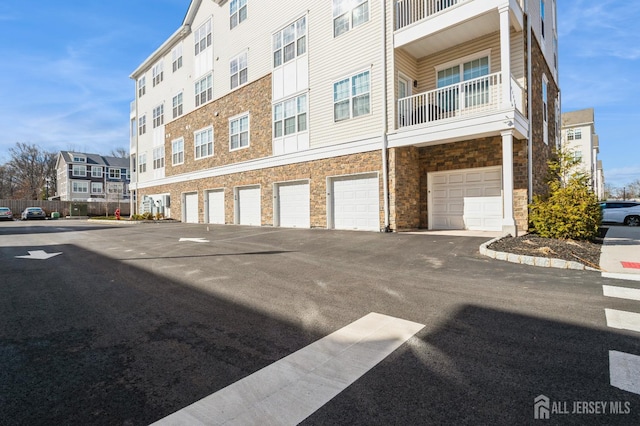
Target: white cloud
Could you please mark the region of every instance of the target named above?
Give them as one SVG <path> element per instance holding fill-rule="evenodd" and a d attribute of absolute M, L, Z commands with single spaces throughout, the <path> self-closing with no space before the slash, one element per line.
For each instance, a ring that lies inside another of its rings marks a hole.
<path fill-rule="evenodd" d="M 622 187 L 632 182 L 640 179 L 640 165 L 636 166 L 624 167 L 618 168 L 614 168 L 610 170 L 605 169 L 605 183 L 612 186 L 617 187 Z"/>

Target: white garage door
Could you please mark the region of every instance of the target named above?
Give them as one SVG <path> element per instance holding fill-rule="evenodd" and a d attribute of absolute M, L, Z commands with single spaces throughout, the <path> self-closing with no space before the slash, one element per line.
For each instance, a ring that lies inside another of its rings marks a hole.
<path fill-rule="evenodd" d="M 237 200 L 236 201 L 236 223 L 243 225 L 261 226 L 261 208 L 260 189 L 259 185 L 254 187 L 244 187 L 236 189 Z"/>
<path fill-rule="evenodd" d="M 281 183 L 276 186 L 277 220 L 278 225 L 284 227 L 289 227 L 310 228 L 310 190 L 308 182 L 295 182 L 293 183 Z"/>
<path fill-rule="evenodd" d="M 432 173 L 428 174 L 428 179 L 430 191 L 429 218 L 429 229 L 459 229 L 500 231 L 502 227 L 501 167 L 492 167 Z"/>
<path fill-rule="evenodd" d="M 224 224 L 225 222 L 224 190 L 216 190 L 214 191 L 209 191 L 207 194 L 207 200 L 208 222 L 214 224 Z"/>
<path fill-rule="evenodd" d="M 379 208 L 379 180 L 377 174 L 367 174 L 367 175 L 343 177 L 332 179 L 333 228 L 338 229 L 349 229 L 372 230 L 378 231 L 380 229 Z"/>
<path fill-rule="evenodd" d="M 184 195 L 184 201 L 185 223 L 198 223 L 198 193 L 189 193 Z"/>

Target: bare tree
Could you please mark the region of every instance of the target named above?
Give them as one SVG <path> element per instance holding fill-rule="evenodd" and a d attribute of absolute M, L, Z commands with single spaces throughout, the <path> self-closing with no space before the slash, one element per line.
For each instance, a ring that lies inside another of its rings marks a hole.
<path fill-rule="evenodd" d="M 34 200 L 42 198 L 47 176 L 53 173 L 51 169 L 55 169 L 55 154 L 41 150 L 37 145 L 18 142 L 15 147 L 9 149 L 11 159 L 8 164 L 13 182 L 15 183 L 15 188 L 12 198 L 18 198 Z"/>
<path fill-rule="evenodd" d="M 112 149 L 109 155 L 113 157 L 124 158 L 129 158 L 129 151 L 124 148 L 120 147 L 118 148 Z"/>

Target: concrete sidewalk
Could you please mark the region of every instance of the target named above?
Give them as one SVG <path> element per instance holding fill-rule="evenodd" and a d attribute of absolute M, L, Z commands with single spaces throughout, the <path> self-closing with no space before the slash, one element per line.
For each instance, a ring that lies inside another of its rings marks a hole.
<path fill-rule="evenodd" d="M 640 281 L 640 227 L 618 226 L 610 226 L 603 243 L 600 260 L 600 266 L 603 277 Z"/>

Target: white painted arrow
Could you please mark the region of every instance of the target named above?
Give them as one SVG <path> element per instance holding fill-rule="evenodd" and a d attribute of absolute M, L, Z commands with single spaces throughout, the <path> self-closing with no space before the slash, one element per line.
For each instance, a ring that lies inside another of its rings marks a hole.
<path fill-rule="evenodd" d="M 187 241 L 201 243 L 206 243 L 210 241 L 203 238 L 181 238 L 180 237 L 179 242 Z"/>
<path fill-rule="evenodd" d="M 42 250 L 39 250 L 35 251 L 28 251 L 29 255 L 20 256 L 16 256 L 16 258 L 31 259 L 45 260 L 58 255 L 62 254 L 61 252 L 55 253 L 48 253 Z"/>

